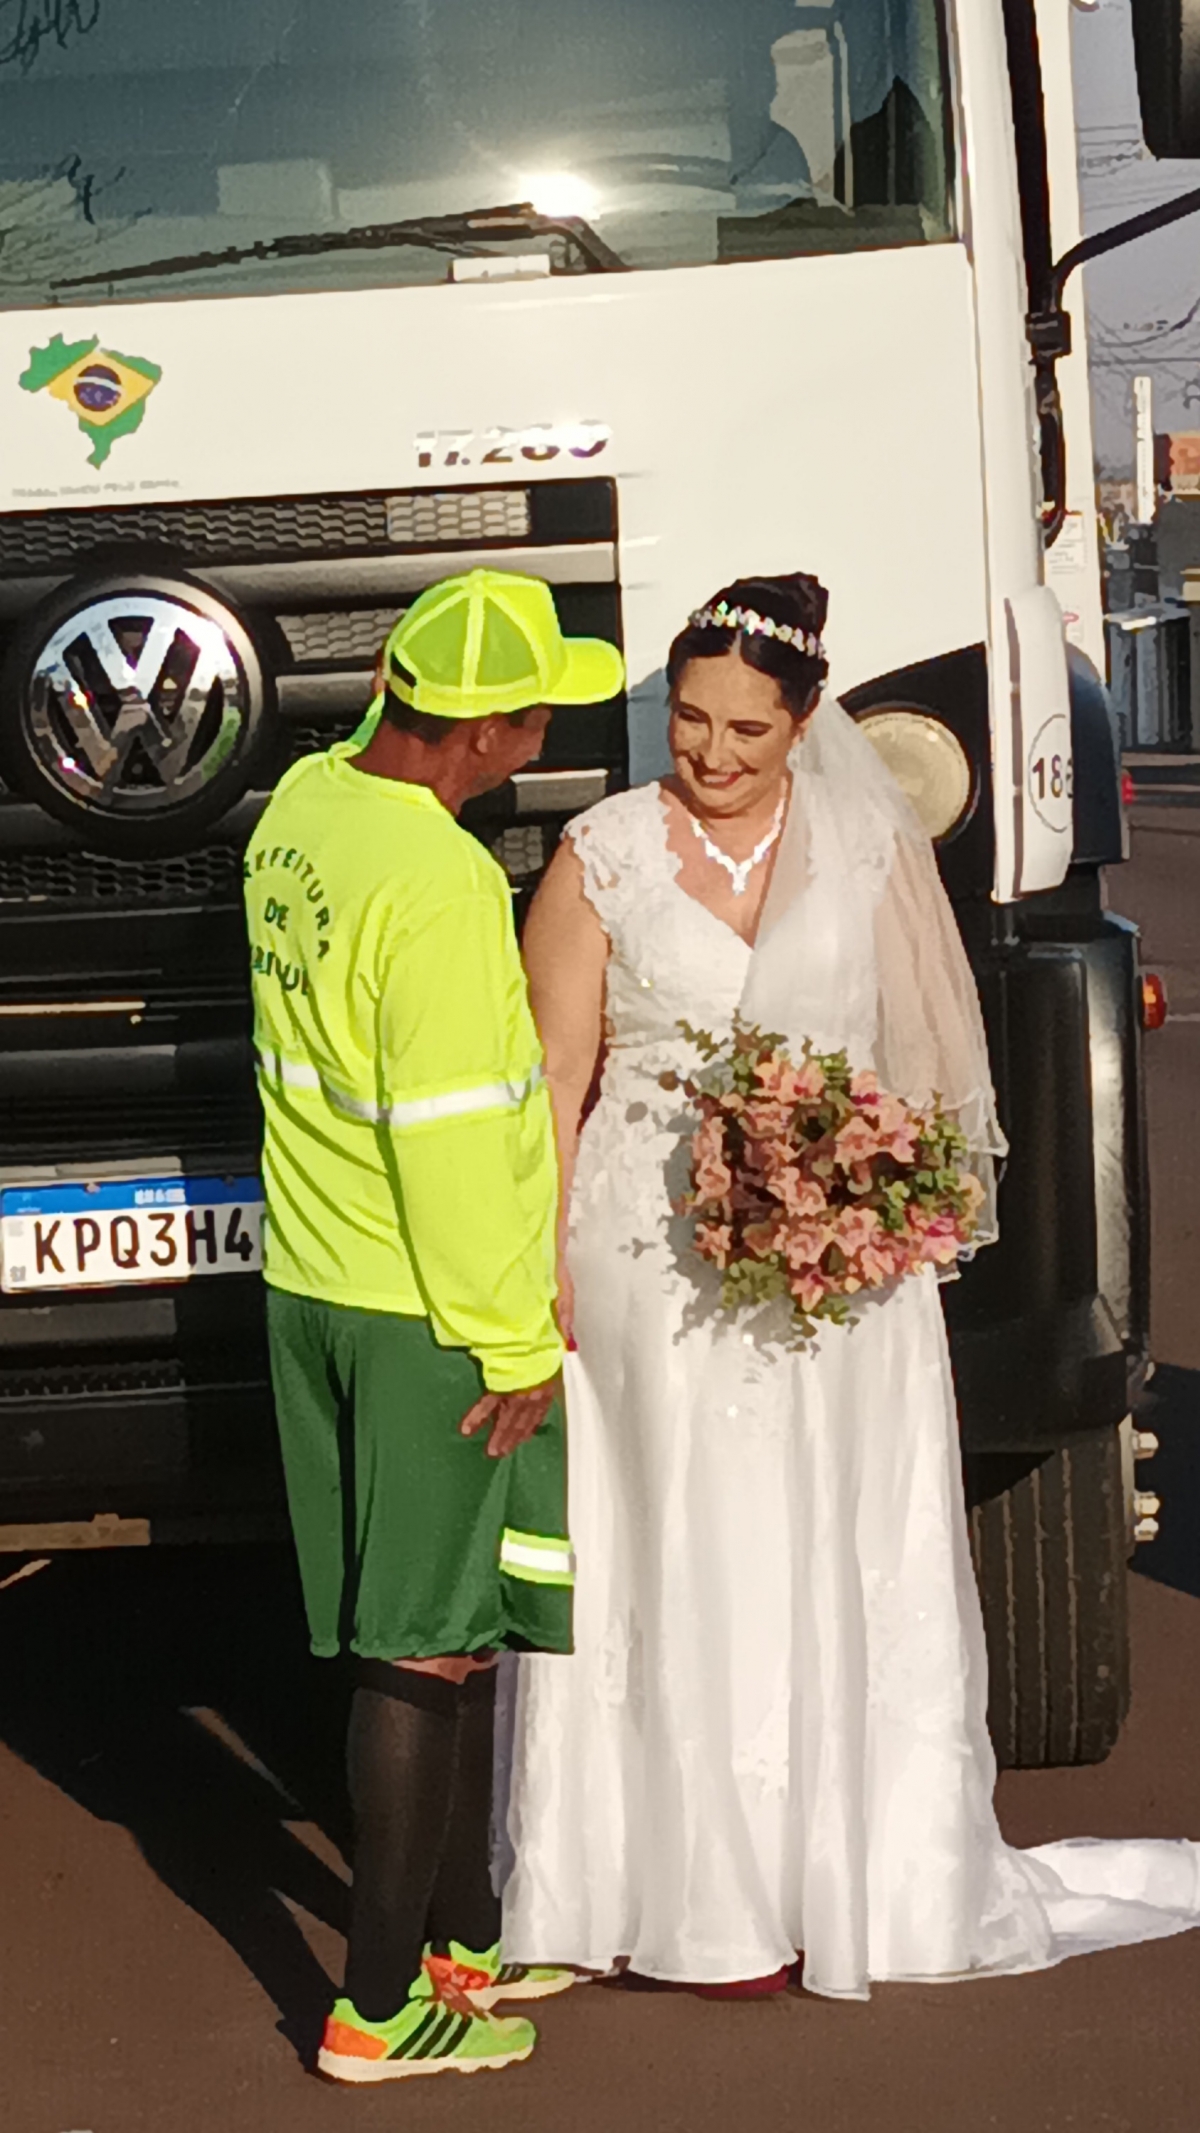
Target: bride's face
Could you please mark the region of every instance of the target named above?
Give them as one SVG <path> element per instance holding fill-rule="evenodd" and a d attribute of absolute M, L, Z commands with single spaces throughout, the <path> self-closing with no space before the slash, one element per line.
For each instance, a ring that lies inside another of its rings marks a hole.
<path fill-rule="evenodd" d="M 802 726 L 789 711 L 773 678 L 744 663 L 735 646 L 724 656 L 692 660 L 682 671 L 672 696 L 669 741 L 677 776 L 700 814 L 728 817 L 774 806 L 785 774 L 788 753 Z"/>

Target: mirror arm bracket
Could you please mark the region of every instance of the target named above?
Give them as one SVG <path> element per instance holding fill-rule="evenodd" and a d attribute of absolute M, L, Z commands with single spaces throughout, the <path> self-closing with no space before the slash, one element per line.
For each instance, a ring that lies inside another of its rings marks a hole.
<path fill-rule="evenodd" d="M 1200 211 L 1200 188 L 1195 189 L 1081 240 L 1054 265 L 1046 285 L 1043 302 L 1026 317 L 1026 332 L 1034 367 L 1036 408 L 1040 427 L 1045 501 L 1042 516 L 1044 546 L 1048 549 L 1058 537 L 1066 517 L 1066 464 L 1065 437 L 1056 363 L 1072 352 L 1071 320 L 1062 303 L 1067 281 L 1077 268 L 1091 260 Z"/>

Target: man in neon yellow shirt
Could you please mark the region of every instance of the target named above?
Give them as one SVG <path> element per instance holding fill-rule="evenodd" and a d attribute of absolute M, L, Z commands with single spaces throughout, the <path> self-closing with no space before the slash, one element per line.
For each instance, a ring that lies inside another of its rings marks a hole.
<path fill-rule="evenodd" d="M 553 704 L 608 701 L 623 685 L 623 663 L 611 644 L 563 638 L 547 586 L 511 573 L 477 571 L 424 592 L 389 636 L 381 659 L 381 690 L 356 740 L 295 765 L 275 791 L 244 863 L 259 1079 L 265 1117 L 266 1272 L 272 1368 L 289 1497 L 314 1652 L 357 1655 L 347 1766 L 355 1817 L 354 1893 L 345 1990 L 328 2023 L 318 2065 L 333 2078 L 363 2081 L 508 2064 L 533 2048 L 531 2024 L 490 2015 L 496 2000 L 541 1997 L 570 1983 L 569 1973 L 501 1966 L 498 1906 L 488 1872 L 496 1651 L 505 1648 L 569 1651 L 572 1562 L 566 1522 L 560 1337 L 553 1312 L 557 1183 L 549 1105 L 503 871 L 454 818 L 467 798 L 498 786 L 539 753 Z"/>

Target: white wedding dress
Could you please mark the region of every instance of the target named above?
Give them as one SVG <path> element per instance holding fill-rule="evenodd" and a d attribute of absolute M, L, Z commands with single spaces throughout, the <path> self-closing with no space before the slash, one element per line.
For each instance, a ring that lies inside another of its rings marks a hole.
<path fill-rule="evenodd" d="M 508 1807 L 511 1871 L 503 1897 L 506 1956 L 606 1969 L 619 1956 L 654 1979 L 721 1982 L 769 1975 L 804 1951 L 806 1985 L 822 1994 L 864 1999 L 872 1979 L 944 1979 L 1041 1967 L 1086 1949 L 1170 1933 L 1200 1921 L 1200 1846 L 1184 1842 L 1067 1843 L 1019 1853 L 1002 1842 L 993 1810 L 994 1761 L 985 1725 L 985 1651 L 963 1506 L 956 1409 L 936 1280 L 919 1277 L 869 1304 L 854 1330 L 826 1328 L 815 1353 L 798 1355 L 722 1316 L 670 1203 L 682 1187 L 685 1113 L 659 1077 L 694 1063 L 678 1021 L 727 1033 L 746 986 L 752 949 L 679 886 L 657 785 L 609 799 L 571 825 L 589 896 L 610 938 L 603 1091 L 583 1130 L 570 1218 L 578 1353 L 568 1358 L 571 1529 L 578 1557 L 575 1657 L 519 1661 Z"/>

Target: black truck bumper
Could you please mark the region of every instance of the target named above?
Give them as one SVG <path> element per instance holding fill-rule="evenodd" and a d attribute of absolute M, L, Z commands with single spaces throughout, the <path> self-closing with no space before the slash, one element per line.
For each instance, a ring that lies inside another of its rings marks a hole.
<path fill-rule="evenodd" d="M 108 1539 L 251 1539 L 286 1530 L 283 1482 L 269 1386 L 260 1281 L 236 1274 L 169 1289 L 41 1298 L 0 1315 L 0 1550 Z"/>

